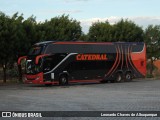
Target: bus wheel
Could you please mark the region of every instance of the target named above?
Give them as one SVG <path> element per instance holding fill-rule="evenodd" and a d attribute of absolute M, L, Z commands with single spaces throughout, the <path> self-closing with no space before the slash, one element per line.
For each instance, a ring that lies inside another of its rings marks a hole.
<path fill-rule="evenodd" d="M 45 84 L 46 87 L 51 87 L 53 85 L 51 84 Z"/>
<path fill-rule="evenodd" d="M 122 73 L 117 73 L 116 76 L 115 82 L 119 82 L 117 83 L 123 82 L 123 77 Z"/>
<path fill-rule="evenodd" d="M 106 83 L 108 81 L 104 80 L 101 80 L 100 83 Z"/>
<path fill-rule="evenodd" d="M 128 81 L 126 82 L 132 81 L 132 74 L 129 72 L 128 71 L 125 75 L 125 81 Z"/>
<path fill-rule="evenodd" d="M 61 75 L 59 79 L 59 84 L 62 85 L 67 85 L 68 83 L 68 79 L 67 75 Z"/>

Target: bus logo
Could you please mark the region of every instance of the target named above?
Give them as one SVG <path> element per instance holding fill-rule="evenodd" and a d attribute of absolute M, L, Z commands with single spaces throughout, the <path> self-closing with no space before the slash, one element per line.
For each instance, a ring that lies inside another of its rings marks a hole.
<path fill-rule="evenodd" d="M 108 59 L 106 54 L 79 54 L 76 56 L 76 60 L 81 61 L 86 61 L 89 60 L 87 61 L 93 60 L 102 61 L 106 61 Z"/>

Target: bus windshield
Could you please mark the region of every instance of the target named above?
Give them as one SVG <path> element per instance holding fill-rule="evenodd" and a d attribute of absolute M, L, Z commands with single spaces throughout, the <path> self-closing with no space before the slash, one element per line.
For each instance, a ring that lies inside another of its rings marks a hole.
<path fill-rule="evenodd" d="M 32 60 L 27 60 L 26 63 L 26 68 L 25 66 L 26 70 L 25 70 L 27 74 L 36 74 L 42 72 L 43 67 L 43 63 L 41 59 L 39 63 L 39 64 L 36 65 L 34 61 Z"/>
<path fill-rule="evenodd" d="M 34 46 L 30 49 L 29 54 L 30 55 L 38 55 L 42 53 L 43 47 L 44 46 Z"/>

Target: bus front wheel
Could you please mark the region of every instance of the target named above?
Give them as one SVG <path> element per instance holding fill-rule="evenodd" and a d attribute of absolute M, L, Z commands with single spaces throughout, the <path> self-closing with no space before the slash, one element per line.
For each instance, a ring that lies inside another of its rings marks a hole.
<path fill-rule="evenodd" d="M 67 75 L 61 75 L 59 79 L 59 84 L 62 85 L 67 85 L 68 83 L 68 79 Z"/>

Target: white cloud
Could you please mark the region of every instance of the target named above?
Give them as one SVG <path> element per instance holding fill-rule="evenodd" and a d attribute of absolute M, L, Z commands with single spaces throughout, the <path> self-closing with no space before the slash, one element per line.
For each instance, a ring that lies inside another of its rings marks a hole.
<path fill-rule="evenodd" d="M 160 25 L 160 16 L 145 16 L 137 17 L 139 16 L 135 17 L 124 17 L 110 16 L 112 17 L 100 18 L 95 18 L 80 20 L 83 32 L 86 33 L 88 33 L 89 28 L 92 24 L 93 23 L 98 21 L 103 22 L 107 21 L 111 24 L 114 24 L 123 18 L 123 19 L 127 19 L 132 21 L 136 23 L 134 24 L 136 24 L 144 28 L 145 28 L 149 25 L 151 24 L 156 25 Z"/>

